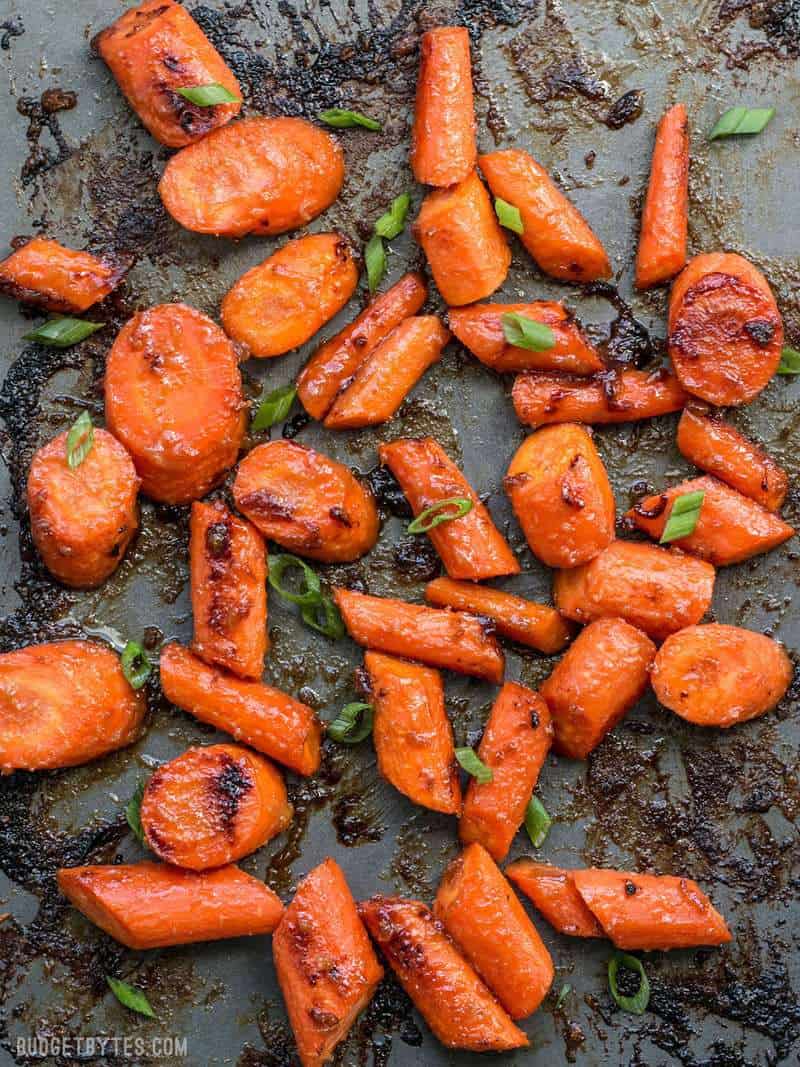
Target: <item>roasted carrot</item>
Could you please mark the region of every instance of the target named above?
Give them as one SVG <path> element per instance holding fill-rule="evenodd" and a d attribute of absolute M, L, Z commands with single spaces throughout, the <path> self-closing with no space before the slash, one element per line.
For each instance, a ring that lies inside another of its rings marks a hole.
<path fill-rule="evenodd" d="M 371 596 L 340 588 L 334 591 L 334 598 L 352 639 L 369 649 L 416 660 L 434 667 L 447 669 L 484 678 L 497 684 L 502 680 L 504 669 L 504 656 L 486 623 L 478 617 L 461 612 L 451 612 L 408 603 L 396 599 Z"/>
<path fill-rule="evenodd" d="M 479 156 L 479 164 L 493 195 L 507 201 L 519 210 L 524 230 L 520 239 L 541 270 L 554 277 L 573 282 L 587 282 L 611 277 L 611 266 L 603 246 L 579 211 L 554 183 L 544 168 L 524 150 L 508 149 Z"/>
<path fill-rule="evenodd" d="M 434 1034 L 445 1046 L 479 1052 L 500 1051 L 529 1046 L 528 1038 L 514 1023 L 468 963 L 458 952 L 426 905 L 417 901 L 378 895 L 359 905 L 359 913 L 390 966 Z"/>
<path fill-rule="evenodd" d="M 685 266 L 688 226 L 689 129 L 686 107 L 678 103 L 668 110 L 660 121 L 656 135 L 648 187 L 643 212 L 636 263 L 636 287 L 645 289 L 668 281 Z"/>
<path fill-rule="evenodd" d="M 439 524 L 427 531 L 451 578 L 477 580 L 519 573 L 520 566 L 509 546 L 494 524 L 489 512 L 458 468 L 434 439 L 428 438 L 402 438 L 380 446 L 378 450 L 381 463 L 389 468 L 399 483 L 416 517 L 437 503 L 454 498 L 471 500 L 472 507 L 466 514 Z"/>
<path fill-rule="evenodd" d="M 67 458 L 67 433 L 62 433 L 39 449 L 34 455 L 28 477 L 26 491 L 33 540 L 48 570 L 61 582 L 71 587 L 90 588 L 101 584 L 119 565 L 139 523 L 137 497 L 140 481 L 128 451 L 104 429 L 94 428 L 91 450 L 77 467 L 70 467 Z"/>
<path fill-rule="evenodd" d="M 254 448 L 239 465 L 232 491 L 237 508 L 251 520 L 264 536 L 299 554 L 326 562 L 348 562 L 359 558 L 371 549 L 377 540 L 379 524 L 377 509 L 373 496 L 353 475 L 347 467 L 312 449 L 288 440 L 274 440 Z"/>
<path fill-rule="evenodd" d="M 247 347 L 250 355 L 261 358 L 281 355 L 305 343 L 346 304 L 355 290 L 358 279 L 358 269 L 347 241 L 335 232 L 304 236 L 289 242 L 263 262 L 240 277 L 222 300 L 221 315 L 224 329 L 233 340 Z"/>
<path fill-rule="evenodd" d="M 229 734 L 302 775 L 311 775 L 319 768 L 322 727 L 314 711 L 308 706 L 280 691 L 263 683 L 240 679 L 219 669 L 208 666 L 186 649 L 175 643 L 170 643 L 161 651 L 160 664 L 161 685 L 168 700 L 197 718 Z"/>
<path fill-rule="evenodd" d="M 337 396 L 352 380 L 360 366 L 403 320 L 418 313 L 427 298 L 427 288 L 423 277 L 416 273 L 408 273 L 383 294 L 378 295 L 353 322 L 320 347 L 302 370 L 297 380 L 298 396 L 308 414 L 320 421 L 327 415 Z"/>
<path fill-rule="evenodd" d="M 101 643 L 83 640 L 69 640 L 30 646 L 0 655 L 0 774 L 19 769 L 34 771 L 72 766 L 88 762 L 133 742 L 140 733 L 146 710 L 144 694 L 133 690 L 125 678 L 118 657 Z"/>
<path fill-rule="evenodd" d="M 250 523 L 232 514 L 220 500 L 210 503 L 195 502 L 192 506 L 190 526 L 190 566 L 192 609 L 194 632 L 192 649 L 204 661 L 225 667 L 241 677 L 260 679 L 268 646 L 266 581 L 267 575 L 266 547 L 260 535 Z"/>
<path fill-rule="evenodd" d="M 584 335 L 574 318 L 562 304 L 552 301 L 538 301 L 531 303 L 503 304 L 477 304 L 470 307 L 451 309 L 448 314 L 448 325 L 459 341 L 483 363 L 499 373 L 533 370 L 560 371 L 580 375 L 589 375 L 603 370 L 604 365 L 596 350 Z M 541 352 L 512 345 L 505 338 L 502 321 L 504 314 L 517 314 L 550 327 L 555 339 L 554 346 Z"/>
<path fill-rule="evenodd" d="M 569 568 L 587 562 L 611 543 L 615 533 L 615 501 L 606 470 L 589 432 L 582 425 L 566 423 L 541 428 L 526 439 L 514 455 L 504 480 L 504 487 L 532 552 L 549 567 Z"/>
<path fill-rule="evenodd" d="M 774 708 L 783 697 L 792 680 L 794 668 L 783 646 L 765 635 L 734 626 L 718 624 L 708 624 L 688 627 L 669 637 L 658 652 L 652 666 L 651 679 L 658 701 L 687 721 L 704 726 L 728 727 L 762 715 Z"/>
<path fill-rule="evenodd" d="M 414 236 L 423 248 L 436 284 L 445 302 L 450 305 L 462 305 L 486 298 L 504 282 L 511 260 L 511 252 L 498 222 L 486 189 L 474 171 L 457 185 L 429 193 L 424 200 L 413 228 Z"/>
<path fill-rule="evenodd" d="M 274 235 L 300 228 L 331 205 L 339 194 L 344 178 L 344 158 L 339 144 L 326 132 L 298 117 L 251 117 L 221 128 L 170 158 L 157 189 L 167 211 L 181 225 L 191 231 L 235 238 L 249 234 Z"/>
<path fill-rule="evenodd" d="M 473 171 L 477 158 L 469 34 L 465 27 L 439 26 L 424 33 L 420 42 L 420 63 L 412 134 L 411 165 L 414 176 L 419 183 L 442 187 L 450 186 L 462 181 Z"/>
<path fill-rule="evenodd" d="M 758 269 L 741 256 L 731 253 L 711 253 L 694 256 L 673 284 L 670 296 L 668 324 L 668 351 L 678 379 L 685 390 L 716 406 L 740 405 L 749 402 L 766 387 L 778 368 L 783 342 L 782 320 L 768 282 Z"/>
<path fill-rule="evenodd" d="M 128 448 L 142 482 L 142 491 L 153 499 L 172 504 L 185 504 L 204 495 L 235 462 L 244 435 L 246 414 L 236 350 L 217 325 L 203 314 L 183 304 L 165 304 L 137 313 L 120 331 L 107 357 L 105 379 L 105 411 L 109 431 Z"/>
<path fill-rule="evenodd" d="M 391 418 L 428 368 L 440 359 L 442 351 L 450 339 L 450 333 L 435 315 L 409 317 L 396 327 L 372 352 L 358 368 L 351 383 L 340 393 L 324 421 L 326 427 L 332 429 L 349 429 L 381 424 Z"/>
<path fill-rule="evenodd" d="M 84 251 L 74 251 L 50 239 L 35 237 L 18 247 L 6 258 L 0 262 L 0 291 L 24 303 L 37 305 L 51 311 L 72 314 L 81 314 L 103 299 L 118 286 L 131 264 L 129 257 L 105 255 L 99 257 Z"/>
<path fill-rule="evenodd" d="M 515 682 L 506 682 L 495 700 L 478 749 L 478 757 L 492 772 L 492 780 L 483 784 L 470 778 L 459 828 L 459 836 L 464 843 L 480 842 L 498 863 L 506 857 L 514 837 L 524 818 L 526 809 L 553 740 L 553 730 L 548 706 L 538 694 Z"/>
<path fill-rule="evenodd" d="M 554 582 L 555 607 L 567 618 L 584 623 L 607 616 L 616 616 L 624 619 L 656 640 L 661 640 L 683 627 L 697 623 L 710 607 L 716 572 L 712 565 L 676 550 L 668 550 L 655 546 L 617 540 L 586 565 L 557 573 Z"/>
<path fill-rule="evenodd" d="M 459 814 L 461 809 L 461 790 L 455 758 L 452 728 L 446 713 L 441 675 L 434 669 L 374 652 L 367 652 L 364 661 L 369 680 L 370 697 L 374 708 L 373 738 L 380 773 L 399 791 L 421 806 L 448 814 Z"/>
<path fill-rule="evenodd" d="M 506 877 L 518 887 L 534 904 L 536 908 L 558 932 L 576 937 L 605 937 L 603 929 L 578 892 L 574 880 L 574 872 L 534 861 L 528 858 L 522 858 L 509 865 L 505 871 Z"/>
<path fill-rule="evenodd" d="M 232 865 L 208 871 L 191 871 L 153 861 L 127 865 L 83 866 L 58 869 L 57 879 L 60 890 L 80 912 L 126 947 L 141 950 L 236 937 L 270 933 L 277 925 L 284 910 L 279 899 L 266 885 Z"/>
<path fill-rule="evenodd" d="M 625 516 L 639 529 L 656 539 L 661 537 L 677 498 L 687 493 L 704 492 L 696 527 L 690 535 L 671 542 L 676 546 L 717 566 L 722 566 L 740 562 L 773 549 L 793 536 L 795 530 L 779 517 L 751 499 L 710 476 L 703 476 L 672 487 L 661 494 L 645 497 Z"/>
<path fill-rule="evenodd" d="M 771 511 L 778 511 L 784 502 L 788 489 L 788 477 L 784 469 L 758 445 L 747 438 L 728 422 L 723 421 L 716 411 L 693 405 L 685 409 L 678 425 L 677 444 L 683 455 L 696 466 L 719 479 Z"/>

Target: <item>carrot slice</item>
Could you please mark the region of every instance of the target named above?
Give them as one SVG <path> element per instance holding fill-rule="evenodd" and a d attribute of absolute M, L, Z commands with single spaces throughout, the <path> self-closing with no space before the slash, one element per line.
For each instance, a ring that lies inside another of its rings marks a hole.
<path fill-rule="evenodd" d="M 478 749 L 478 757 L 492 772 L 492 780 L 483 784 L 470 778 L 459 828 L 460 839 L 466 844 L 477 841 L 499 862 L 504 859 L 523 820 L 527 806 L 552 743 L 553 733 L 550 712 L 546 703 L 538 694 L 516 683 L 506 682 L 495 700 Z"/>
<path fill-rule="evenodd" d="M 688 228 L 689 129 L 686 107 L 678 103 L 668 110 L 660 121 L 656 135 L 649 181 L 642 218 L 636 264 L 636 287 L 645 289 L 668 281 L 685 266 Z"/>
<path fill-rule="evenodd" d="M 421 806 L 448 814 L 458 814 L 461 809 L 461 790 L 455 758 L 452 728 L 445 712 L 444 691 L 441 676 L 436 670 L 375 652 L 367 652 L 364 659 L 374 711 L 373 739 L 380 772 L 395 788 Z"/>
<path fill-rule="evenodd" d="M 300 228 L 331 205 L 340 193 L 344 178 L 344 157 L 340 146 L 329 134 L 301 118 L 281 117 L 274 118 L 252 117 L 220 128 L 170 158 L 157 188 L 166 209 L 179 224 L 191 231 L 235 238 L 249 234 L 274 235 Z"/>
<path fill-rule="evenodd" d="M 72 314 L 81 314 L 103 299 L 118 286 L 132 263 L 129 257 L 104 255 L 100 258 L 84 251 L 74 251 L 50 239 L 35 237 L 25 242 L 0 263 L 0 291 L 24 303 L 37 305 L 51 311 Z"/>
<path fill-rule="evenodd" d="M 416 516 L 437 503 L 456 497 L 471 500 L 472 508 L 463 516 L 441 523 L 427 532 L 451 578 L 476 580 L 519 573 L 520 566 L 508 544 L 497 529 L 488 510 L 459 470 L 436 441 L 429 437 L 420 439 L 404 438 L 379 446 L 380 462 L 389 468 L 398 481 Z"/>
<path fill-rule="evenodd" d="M 528 1038 L 515 1024 L 482 982 L 471 966 L 458 952 L 426 905 L 417 901 L 378 895 L 359 905 L 359 913 L 393 971 L 436 1037 L 447 1047 L 481 1052 L 499 1051 L 528 1046 Z"/>
<path fill-rule="evenodd" d="M 575 872 L 542 863 L 538 863 L 528 858 L 522 858 L 509 865 L 505 871 L 506 877 L 518 887 L 534 904 L 537 909 L 558 932 L 566 935 L 589 938 L 606 936 L 603 929 L 578 892 L 573 877 Z"/>
<path fill-rule="evenodd" d="M 686 628 L 668 638 L 657 653 L 652 667 L 651 680 L 658 700 L 685 720 L 703 726 L 727 727 L 761 716 L 774 708 L 784 696 L 792 680 L 794 668 L 783 646 L 769 637 L 739 627 L 719 624 L 707 624 Z"/>
<path fill-rule="evenodd" d="M 237 508 L 250 519 L 265 537 L 299 554 L 326 562 L 349 562 L 361 557 L 373 547 L 377 539 L 379 526 L 378 512 L 372 494 L 353 475 L 347 467 L 312 449 L 287 440 L 274 440 L 254 448 L 239 465 L 232 491 Z"/>
<path fill-rule="evenodd" d="M 650 418 L 681 410 L 686 402 L 686 396 L 676 377 L 661 369 L 651 372 L 632 369 L 606 372 L 590 379 L 551 373 L 531 372 L 518 375 L 512 388 L 512 398 L 517 417 L 522 423 L 534 427 L 550 423 L 576 422 L 594 424 L 621 423 Z"/>
<path fill-rule="evenodd" d="M 240 679 L 221 670 L 210 667 L 177 643 L 170 643 L 163 648 L 160 660 L 160 673 L 162 688 L 167 699 L 196 718 L 229 734 L 302 775 L 314 774 L 320 763 L 321 725 L 312 709 L 277 689 L 261 683 Z"/>

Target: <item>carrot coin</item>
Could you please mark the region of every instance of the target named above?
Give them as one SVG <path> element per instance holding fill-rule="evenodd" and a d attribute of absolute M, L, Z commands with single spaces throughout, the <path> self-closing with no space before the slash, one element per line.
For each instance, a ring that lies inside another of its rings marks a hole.
<path fill-rule="evenodd" d="M 37 237 L 29 240 L 0 263 L 0 291 L 24 303 L 34 304 L 50 311 L 71 314 L 81 314 L 103 299 L 118 286 L 131 264 L 130 257 L 104 255 L 99 257 L 84 251 L 74 251 L 46 238 Z"/>

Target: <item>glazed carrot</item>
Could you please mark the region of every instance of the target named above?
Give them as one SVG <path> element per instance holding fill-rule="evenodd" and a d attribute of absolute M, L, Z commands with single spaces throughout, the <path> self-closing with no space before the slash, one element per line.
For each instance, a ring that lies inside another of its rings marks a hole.
<path fill-rule="evenodd" d="M 72 314 L 81 314 L 103 299 L 118 286 L 132 263 L 129 257 L 104 255 L 99 257 L 84 251 L 74 251 L 50 239 L 35 237 L 18 247 L 6 258 L 0 262 L 0 291 L 24 303 L 37 305 L 51 311 Z"/>
<path fill-rule="evenodd" d="M 445 1046 L 479 1052 L 499 1051 L 528 1046 L 528 1038 L 515 1024 L 482 982 L 471 966 L 458 952 L 426 905 L 417 901 L 378 895 L 359 905 L 359 913 L 390 966 L 434 1034 Z"/>
<path fill-rule="evenodd" d="M 439 610 L 388 598 L 367 595 L 340 588 L 334 591 L 334 599 L 352 639 L 362 646 L 391 655 L 413 659 L 432 666 L 480 677 L 499 684 L 504 673 L 504 657 L 496 641 L 482 620 L 469 614 Z"/>
<path fill-rule="evenodd" d="M 344 178 L 344 158 L 339 144 L 326 132 L 298 117 L 251 117 L 221 128 L 170 158 L 157 189 L 167 211 L 181 225 L 191 231 L 235 238 L 248 234 L 273 235 L 300 228 L 331 205 L 340 193 Z"/>
<path fill-rule="evenodd" d="M 160 660 L 161 685 L 167 699 L 199 720 L 227 733 L 302 775 L 312 775 L 320 765 L 321 726 L 313 709 L 277 689 L 261 683 L 240 679 L 221 670 L 208 666 L 186 649 L 174 642 L 163 647 Z"/>
<path fill-rule="evenodd" d="M 128 452 L 114 437 L 103 429 L 94 428 L 91 450 L 77 467 L 71 468 L 67 460 L 67 433 L 62 433 L 35 452 L 28 476 L 26 491 L 33 541 L 47 568 L 60 581 L 75 588 L 89 588 L 101 584 L 118 566 L 139 525 L 137 498 L 140 481 Z"/>
<path fill-rule="evenodd" d="M 547 654 L 552 654 L 562 650 L 569 640 L 571 633 L 570 626 L 554 608 L 529 601 L 504 591 L 467 582 L 458 582 L 448 578 L 438 578 L 426 585 L 425 594 L 426 600 L 435 606 L 450 608 L 490 618 L 500 636 L 537 649 Z"/>
<path fill-rule="evenodd" d="M 427 288 L 422 276 L 416 273 L 408 273 L 383 294 L 378 295 L 353 322 L 320 347 L 302 370 L 297 380 L 298 396 L 308 414 L 320 421 L 325 417 L 339 394 L 351 381 L 359 368 L 379 345 L 405 319 L 419 312 L 427 297 Z"/>
<path fill-rule="evenodd" d="M 451 578 L 477 580 L 519 573 L 520 567 L 511 549 L 494 524 L 489 512 L 458 468 L 436 441 L 429 438 L 402 438 L 380 446 L 378 450 L 381 463 L 389 468 L 399 483 L 416 517 L 436 503 L 456 497 L 470 500 L 473 506 L 465 515 L 438 524 L 427 532 L 442 560 Z"/>
<path fill-rule="evenodd" d="M 741 434 L 734 426 L 722 420 L 717 412 L 694 405 L 685 409 L 678 424 L 677 443 L 682 454 L 696 466 L 719 479 L 771 511 L 778 511 L 784 502 L 788 489 L 788 477 L 784 469 L 758 445 Z"/>
<path fill-rule="evenodd" d="M 142 862 L 137 864 L 62 868 L 56 873 L 60 890 L 80 912 L 126 947 L 141 950 L 220 939 L 269 933 L 277 926 L 283 911 L 279 898 L 262 882 L 233 866 L 198 872 L 152 862 Z"/>
<path fill-rule="evenodd" d="M 267 538 L 296 553 L 326 562 L 349 562 L 361 557 L 373 547 L 377 539 L 379 524 L 377 509 L 373 496 L 353 475 L 347 467 L 310 448 L 288 440 L 274 440 L 254 448 L 239 465 L 233 488 L 235 504 Z"/>
<path fill-rule="evenodd" d="M 499 862 L 506 857 L 514 837 L 524 818 L 527 806 L 552 742 L 553 730 L 548 706 L 538 694 L 516 683 L 506 682 L 495 700 L 478 749 L 478 757 L 493 773 L 492 781 L 481 784 L 474 778 L 470 778 L 459 828 L 460 839 L 467 844 L 477 841 Z"/>
<path fill-rule="evenodd" d="M 687 721 L 703 726 L 728 727 L 762 715 L 774 708 L 784 696 L 793 676 L 794 668 L 783 646 L 765 635 L 734 626 L 715 624 L 688 627 L 669 637 L 658 652 L 652 666 L 651 681 L 658 700 Z"/>
<path fill-rule="evenodd" d="M 459 814 L 461 809 L 461 790 L 455 758 L 452 728 L 445 711 L 444 692 L 441 676 L 436 670 L 375 652 L 367 652 L 364 661 L 369 680 L 370 698 L 374 708 L 373 738 L 380 773 L 399 791 L 421 806 L 448 814 Z"/>
<path fill-rule="evenodd" d="M 328 858 L 305 877 L 285 911 L 272 939 L 273 957 L 279 983 L 303 1067 L 320 1067 L 329 1060 L 371 998 L 384 972 L 375 954 L 342 871 L 334 859 Z"/>
<path fill-rule="evenodd" d="M 697 525 L 690 535 L 671 542 L 676 546 L 717 566 L 722 566 L 740 562 L 770 550 L 792 537 L 795 531 L 779 517 L 751 499 L 710 476 L 703 476 L 672 487 L 661 494 L 646 497 L 627 513 L 627 518 L 651 537 L 659 539 L 665 528 L 676 499 L 687 493 L 704 492 Z"/>
<path fill-rule="evenodd" d="M 538 863 L 528 858 L 522 858 L 509 865 L 505 871 L 506 877 L 518 887 L 534 904 L 537 909 L 558 932 L 576 937 L 604 937 L 604 931 L 577 891 L 574 880 L 575 872 L 542 863 Z"/>
<path fill-rule="evenodd" d="M 19 769 L 32 771 L 72 766 L 88 762 L 131 743 L 139 737 L 146 709 L 144 694 L 133 690 L 125 678 L 118 657 L 101 643 L 84 640 L 68 640 L 30 646 L 0 655 L 0 774 Z"/>
<path fill-rule="evenodd" d="M 514 455 L 504 480 L 504 487 L 532 552 L 549 567 L 569 568 L 587 562 L 604 549 L 615 537 L 615 501 L 606 470 L 589 431 L 577 424 L 564 423 L 541 428 L 527 438 Z"/>
<path fill-rule="evenodd" d="M 474 171 L 457 185 L 429 193 L 424 200 L 413 228 L 414 236 L 423 248 L 436 284 L 445 302 L 450 305 L 462 305 L 486 298 L 504 282 L 511 260 L 511 252 L 498 222 L 486 189 Z"/>
<path fill-rule="evenodd" d="M 673 284 L 670 296 L 668 326 L 668 351 L 677 376 L 685 390 L 716 406 L 740 405 L 749 402 L 766 387 L 778 368 L 783 342 L 782 320 L 768 282 L 758 269 L 741 256 L 731 253 L 711 253 L 694 256 Z"/>
<path fill-rule="evenodd" d="M 524 424 L 534 427 L 550 423 L 576 422 L 594 424 L 619 423 L 641 420 L 681 410 L 687 398 L 676 377 L 662 369 L 651 372 L 625 368 L 589 378 L 584 378 L 552 373 L 531 372 L 517 375 L 512 390 L 512 399 L 518 419 Z"/>
<path fill-rule="evenodd" d="M 478 304 L 468 307 L 451 309 L 448 314 L 448 324 L 454 335 L 483 363 L 499 373 L 538 370 L 560 371 L 580 375 L 587 375 L 602 371 L 604 366 L 596 350 L 587 339 L 572 315 L 562 304 L 552 301 L 538 301 L 533 303 L 502 304 Z M 515 346 L 506 341 L 501 317 L 506 314 L 517 314 L 548 326 L 554 335 L 555 343 L 552 348 L 542 351 L 535 351 Z"/>
<path fill-rule="evenodd" d="M 185 504 L 204 495 L 236 460 L 245 431 L 246 413 L 237 356 L 234 347 L 214 322 L 201 313 L 183 304 L 164 304 L 136 314 L 120 331 L 107 358 L 105 380 L 105 409 L 108 428 L 130 452 L 142 483 L 142 491 L 153 499 L 170 504 Z"/>
<path fill-rule="evenodd" d="M 670 551 L 656 546 L 617 540 L 589 563 L 555 575 L 554 596 L 557 609 L 567 618 L 583 623 L 606 616 L 619 616 L 658 641 L 684 627 L 698 623 L 711 605 L 716 570 L 710 564 L 675 550 Z"/>
<path fill-rule="evenodd" d="M 261 755 L 231 743 L 204 747 L 193 747 L 156 769 L 146 784 L 140 810 L 141 824 L 147 844 L 160 859 L 180 867 L 199 870 L 217 867 L 236 861 L 254 851 L 289 825 L 293 812 L 281 774 Z"/>
<path fill-rule="evenodd" d="M 499 197 L 519 209 L 524 229 L 520 239 L 541 270 L 554 277 L 573 282 L 587 282 L 611 277 L 611 266 L 603 246 L 579 211 L 558 188 L 544 169 L 527 152 L 517 149 L 508 149 L 480 156 L 479 164 L 494 197 Z"/>
<path fill-rule="evenodd" d="M 224 329 L 232 339 L 246 346 L 252 356 L 263 358 L 281 355 L 305 343 L 347 303 L 355 290 L 358 279 L 358 270 L 347 241 L 335 232 L 309 235 L 290 241 L 266 260 L 240 277 L 222 300 L 221 315 Z"/>
<path fill-rule="evenodd" d="M 420 65 L 412 133 L 411 166 L 415 178 L 419 183 L 442 187 L 453 185 L 465 179 L 474 168 L 477 158 L 469 34 L 465 27 L 439 26 L 424 33 L 420 42 Z"/>
<path fill-rule="evenodd" d="M 636 263 L 636 287 L 645 289 L 668 281 L 685 266 L 688 226 L 689 129 L 686 109 L 683 104 L 677 104 L 668 110 L 660 121 L 656 135 L 648 187 L 643 212 Z"/>
<path fill-rule="evenodd" d="M 431 365 L 439 360 L 443 349 L 450 339 L 450 333 L 435 315 L 408 317 L 378 345 L 356 371 L 352 381 L 337 398 L 324 421 L 326 427 L 332 429 L 358 428 L 383 423 L 395 414 L 408 394 Z"/>
<path fill-rule="evenodd" d="M 192 650 L 207 663 L 223 666 L 241 677 L 261 679 L 267 647 L 267 561 L 266 548 L 260 535 L 250 523 L 232 514 L 220 500 L 209 503 L 195 502 L 192 506 L 190 526 L 190 566 L 192 609 L 194 632 Z"/>

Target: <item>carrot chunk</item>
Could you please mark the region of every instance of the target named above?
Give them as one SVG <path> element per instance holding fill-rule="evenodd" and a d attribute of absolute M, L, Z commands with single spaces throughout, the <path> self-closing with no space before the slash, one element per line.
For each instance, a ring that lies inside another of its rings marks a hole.
<path fill-rule="evenodd" d="M 688 226 L 689 129 L 686 109 L 683 104 L 677 104 L 668 110 L 660 121 L 656 135 L 649 181 L 642 218 L 636 262 L 636 287 L 645 289 L 668 281 L 685 266 Z"/>
<path fill-rule="evenodd" d="M 573 877 L 575 872 L 542 863 L 538 863 L 528 858 L 522 858 L 509 865 L 505 871 L 506 877 L 518 887 L 534 904 L 537 909 L 556 930 L 563 934 L 580 937 L 605 937 L 603 929 L 578 892 Z"/>
<path fill-rule="evenodd" d="M 131 264 L 130 258 L 106 256 L 99 257 L 87 252 L 71 250 L 51 239 L 36 237 L 29 240 L 0 262 L 0 291 L 24 303 L 37 305 L 50 311 L 71 314 L 81 314 L 103 299 L 118 286 Z"/>
<path fill-rule="evenodd" d="M 535 427 L 550 423 L 572 422 L 598 424 L 631 422 L 679 411 L 684 407 L 686 396 L 676 377 L 661 369 L 651 372 L 632 369 L 606 372 L 591 378 L 571 377 L 563 374 L 532 372 L 517 375 L 512 390 L 512 399 L 518 419 L 524 424 Z"/>

